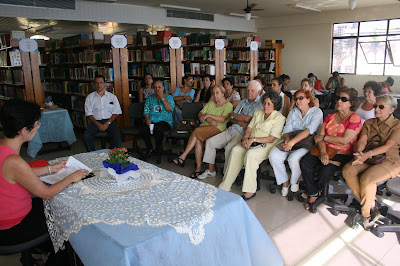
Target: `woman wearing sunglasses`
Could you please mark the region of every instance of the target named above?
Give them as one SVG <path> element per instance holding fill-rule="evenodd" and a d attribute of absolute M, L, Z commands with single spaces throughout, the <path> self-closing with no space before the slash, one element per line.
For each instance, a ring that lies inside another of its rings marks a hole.
<path fill-rule="evenodd" d="M 393 116 L 393 112 L 397 107 L 397 101 L 391 96 L 387 95 L 377 96 L 376 104 L 374 105 L 376 118 L 368 119 L 364 124 L 358 141 L 354 147 L 354 159 L 343 167 L 343 176 L 355 195 L 360 201 L 364 227 L 367 231 L 372 228 L 375 221 L 380 214 L 375 203 L 375 196 L 378 183 L 397 176 L 400 171 L 400 158 L 399 154 L 400 140 L 400 121 Z M 381 154 L 385 154 L 385 158 L 379 164 L 375 164 L 369 159 Z"/>
<path fill-rule="evenodd" d="M 363 125 L 365 121 L 371 118 L 375 118 L 375 109 L 373 106 L 375 105 L 377 96 L 381 95 L 382 91 L 382 86 L 377 82 L 373 81 L 369 81 L 364 85 L 363 89 L 365 100 L 366 101 L 361 102 L 356 111 L 357 114 L 361 116 L 361 122 Z"/>
<path fill-rule="evenodd" d="M 298 147 L 298 143 L 304 139 L 317 132 L 323 121 L 323 114 L 321 110 L 313 105 L 312 99 L 312 95 L 310 91 L 298 90 L 294 95 L 293 99 L 296 103 L 295 108 L 289 112 L 284 129 L 282 133 L 284 141 L 272 149 L 269 155 L 269 161 L 273 169 L 278 186 L 282 184 L 281 194 L 285 197 L 289 191 L 289 185 L 292 192 L 297 192 L 299 189 L 298 181 L 301 174 L 300 165 L 300 160 L 304 155 L 308 153 L 309 149 L 302 147 Z M 291 173 L 290 183 L 284 162 L 287 158 Z"/>
<path fill-rule="evenodd" d="M 314 139 L 318 150 L 318 157 L 311 154 L 311 152 L 307 154 L 301 159 L 300 164 L 302 174 L 306 187 L 306 193 L 300 194 L 303 198 L 308 200 L 304 207 L 308 210 L 314 210 L 312 204 L 317 200 L 325 186 L 333 176 L 334 172 L 341 168 L 352 159 L 353 150 L 353 146 L 362 127 L 360 116 L 354 112 L 357 105 L 357 91 L 353 88 L 346 88 L 340 89 L 336 101 L 336 107 L 337 111 L 327 116 L 324 121 L 318 134 Z"/>

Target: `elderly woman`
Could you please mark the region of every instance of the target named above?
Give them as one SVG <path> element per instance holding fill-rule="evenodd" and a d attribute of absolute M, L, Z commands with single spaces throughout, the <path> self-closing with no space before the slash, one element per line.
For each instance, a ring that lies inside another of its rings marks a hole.
<path fill-rule="evenodd" d="M 201 173 L 201 165 L 204 141 L 224 131 L 229 120 L 227 118 L 229 114 L 233 111 L 233 105 L 225 99 L 225 89 L 220 86 L 214 86 L 212 92 L 213 100 L 209 101 L 199 114 L 199 118 L 202 123 L 199 127 L 194 130 L 189 139 L 186 147 L 183 153 L 172 161 L 175 164 L 184 167 L 184 163 L 187 156 L 192 149 L 195 148 L 196 169 L 190 176 L 192 178 L 197 178 Z"/>
<path fill-rule="evenodd" d="M 298 181 L 301 174 L 300 165 L 300 159 L 309 152 L 309 147 L 296 147 L 295 145 L 301 141 L 317 132 L 323 121 L 323 114 L 321 110 L 313 105 L 311 91 L 299 90 L 294 95 L 293 99 L 296 103 L 296 107 L 290 111 L 286 120 L 286 124 L 282 132 L 284 141 L 272 149 L 269 155 L 269 160 L 274 172 L 278 186 L 282 184 L 282 188 L 281 192 L 282 196 L 287 196 L 289 189 L 289 180 L 284 162 L 287 158 L 291 171 L 290 186 L 291 192 L 297 192 L 299 189 Z"/>
<path fill-rule="evenodd" d="M 365 98 L 365 101 L 361 102 L 356 111 L 356 112 L 361 118 L 361 122 L 363 125 L 365 121 L 371 118 L 375 118 L 375 110 L 374 106 L 376 102 L 376 97 L 382 94 L 382 86 L 377 82 L 373 81 L 369 81 L 364 85 L 363 90 Z"/>
<path fill-rule="evenodd" d="M 32 168 L 22 158 L 19 154 L 22 145 L 34 138 L 40 125 L 39 119 L 41 115 L 40 107 L 33 103 L 25 102 L 18 100 L 9 100 L 2 108 L 0 114 L 0 120 L 4 130 L 5 137 L 0 143 L 0 246 L 4 246 L 15 245 L 25 243 L 47 233 L 46 219 L 44 214 L 43 203 L 43 199 L 50 199 L 59 193 L 70 184 L 79 181 L 88 174 L 88 170 L 78 170 L 64 179 L 52 185 L 48 186 L 41 181 L 38 176 L 58 172 L 65 167 L 66 161 L 63 161 L 56 164 L 42 167 Z M 31 198 L 31 194 L 35 195 L 37 198 Z"/>
<path fill-rule="evenodd" d="M 379 217 L 379 212 L 374 202 L 378 183 L 397 176 L 400 171 L 400 158 L 399 154 L 400 142 L 400 121 L 393 116 L 392 114 L 397 107 L 397 101 L 391 96 L 387 95 L 377 96 L 376 104 L 374 105 L 376 118 L 368 119 L 364 124 L 359 139 L 354 148 L 354 159 L 343 168 L 343 176 L 356 197 L 360 200 L 362 206 L 361 210 L 363 218 L 363 225 L 366 230 L 371 229 L 375 220 Z M 374 156 L 383 154 L 387 154 L 385 158 L 380 164 L 372 164 L 367 160 Z"/>
<path fill-rule="evenodd" d="M 282 100 L 282 103 L 279 109 L 278 110 L 280 113 L 286 117 L 289 111 L 290 103 L 290 98 L 283 92 L 284 88 L 283 82 L 281 78 L 275 78 L 271 80 L 271 86 L 272 90 L 278 93 Z"/>
<path fill-rule="evenodd" d="M 144 76 L 144 87 L 139 89 L 139 102 L 142 103 L 146 101 L 146 100 L 149 96 L 154 94 L 153 81 L 153 76 L 149 73 Z"/>
<path fill-rule="evenodd" d="M 242 143 L 234 147 L 231 152 L 224 177 L 222 182 L 218 187 L 229 192 L 232 185 L 244 165 L 245 172 L 242 190 L 244 194 L 242 199 L 248 200 L 256 196 L 257 184 L 257 170 L 262 162 L 268 158 L 269 151 L 273 148 L 280 139 L 283 127 L 285 123 L 285 117 L 278 111 L 281 107 L 282 101 L 278 93 L 273 91 L 269 91 L 262 96 L 263 110 L 256 110 L 253 117 L 242 138 Z"/>
<path fill-rule="evenodd" d="M 319 108 L 319 101 L 314 95 L 314 82 L 313 80 L 309 78 L 306 78 L 301 81 L 301 89 L 305 91 L 309 91 L 311 93 L 311 97 L 310 100 L 314 107 Z M 295 107 L 296 103 L 296 102 L 293 98 L 290 104 L 289 110 L 291 110 Z"/>
<path fill-rule="evenodd" d="M 223 87 L 224 87 L 226 92 L 225 95 L 226 98 L 228 102 L 232 103 L 234 109 L 236 107 L 239 102 L 241 98 L 239 93 L 238 92 L 234 90 L 234 81 L 232 77 L 227 77 L 222 80 Z"/>
<path fill-rule="evenodd" d="M 301 196 L 305 199 L 309 196 L 308 201 L 305 205 L 306 210 L 310 210 L 313 204 L 321 194 L 324 187 L 332 177 L 334 172 L 350 161 L 353 153 L 353 146 L 362 127 L 360 116 L 354 112 L 357 104 L 357 91 L 352 88 L 342 88 L 336 99 L 337 103 L 336 106 L 337 112 L 331 114 L 326 117 L 317 136 L 314 137 L 319 153 L 318 157 L 309 153 L 304 156 L 300 162 L 300 166 L 306 187 L 306 195 L 304 192 Z"/>
<path fill-rule="evenodd" d="M 161 155 L 163 150 L 163 146 L 162 144 L 164 136 L 164 132 L 171 130 L 173 126 L 173 120 L 172 115 L 175 105 L 174 101 L 171 95 L 166 95 L 164 92 L 164 88 L 163 84 L 161 80 L 156 80 L 154 83 L 155 94 L 150 96 L 146 101 L 144 109 L 144 116 L 146 124 L 143 129 L 143 137 L 146 147 L 146 154 L 144 160 L 147 160 L 152 154 L 156 154 L 156 163 L 159 164 L 161 163 Z M 155 145 L 156 149 L 154 151 L 152 145 L 151 138 L 151 134 L 153 134 L 155 139 Z"/>

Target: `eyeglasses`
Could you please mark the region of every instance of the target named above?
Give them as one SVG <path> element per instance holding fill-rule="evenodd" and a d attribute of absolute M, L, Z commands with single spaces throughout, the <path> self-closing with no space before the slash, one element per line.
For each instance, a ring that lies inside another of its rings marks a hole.
<path fill-rule="evenodd" d="M 36 125 L 33 127 L 40 127 L 41 126 L 41 122 L 38 121 Z"/>
<path fill-rule="evenodd" d="M 380 110 L 381 108 L 381 110 L 385 108 L 385 106 L 383 105 L 379 105 L 375 104 L 374 106 L 373 104 L 374 109 L 375 109 L 379 107 Z"/>
<path fill-rule="evenodd" d="M 336 96 L 336 101 L 342 100 L 340 101 L 345 102 L 351 101 L 350 100 L 350 99 L 346 97 L 344 97 Z"/>
<path fill-rule="evenodd" d="M 304 96 L 300 96 L 298 97 L 294 97 L 295 102 L 296 101 L 310 98 L 305 96 Z"/>

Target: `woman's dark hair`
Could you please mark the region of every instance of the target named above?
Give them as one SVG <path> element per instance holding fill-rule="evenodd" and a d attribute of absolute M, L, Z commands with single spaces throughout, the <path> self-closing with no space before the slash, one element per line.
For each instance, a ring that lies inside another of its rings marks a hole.
<path fill-rule="evenodd" d="M 98 78 L 102 78 L 104 83 L 106 82 L 106 80 L 104 76 L 100 75 L 96 75 L 95 78 L 95 79 Z"/>
<path fill-rule="evenodd" d="M 190 77 L 194 78 L 193 77 L 193 75 L 189 74 L 185 74 L 185 75 L 182 79 L 182 85 L 185 85 L 185 80 L 189 78 Z"/>
<path fill-rule="evenodd" d="M 224 81 L 228 81 L 232 86 L 236 85 L 234 83 L 234 79 L 232 77 L 229 76 L 225 77 L 223 80 L 222 78 L 222 83 L 223 85 Z"/>
<path fill-rule="evenodd" d="M 374 81 L 369 81 L 365 83 L 363 89 L 364 93 L 368 88 L 371 88 L 375 97 L 381 95 L 382 91 L 382 87 L 378 82 Z"/>
<path fill-rule="evenodd" d="M 204 81 L 204 78 L 209 78 L 210 82 L 213 82 L 214 78 L 213 76 L 209 74 L 205 74 L 202 78 Z"/>
<path fill-rule="evenodd" d="M 355 111 L 357 109 L 358 103 L 358 91 L 353 88 L 347 87 L 342 88 L 337 90 L 337 95 L 340 95 L 340 93 L 345 93 L 350 96 L 351 105 L 350 109 L 351 111 Z"/>
<path fill-rule="evenodd" d="M 262 103 L 264 103 L 266 99 L 268 99 L 269 98 L 274 105 L 274 109 L 278 111 L 279 110 L 281 109 L 282 105 L 282 99 L 278 93 L 274 91 L 269 91 L 265 93 L 262 98 Z"/>
<path fill-rule="evenodd" d="M 257 79 L 261 81 L 262 87 L 264 88 L 267 84 L 265 77 L 264 77 L 260 75 L 256 75 L 258 76 L 254 77 L 254 80 L 258 80 Z"/>
<path fill-rule="evenodd" d="M 25 127 L 29 130 L 32 130 L 36 121 L 38 121 L 41 116 L 40 106 L 35 103 L 28 102 L 16 99 L 14 100 L 10 100 L 5 103 L 1 109 L 0 114 L 0 121 L 4 129 L 4 133 L 7 138 L 13 138 L 17 136 L 19 131 Z"/>
<path fill-rule="evenodd" d="M 157 78 L 153 80 L 153 86 L 156 82 L 160 82 L 164 87 L 164 80 L 159 78 Z"/>
<path fill-rule="evenodd" d="M 284 91 L 284 86 L 283 81 L 280 77 L 278 78 L 274 78 L 270 81 L 273 82 L 271 81 L 276 80 L 280 86 L 281 85 L 282 85 L 281 90 L 282 91 Z"/>
<path fill-rule="evenodd" d="M 147 72 L 144 76 L 144 78 L 143 78 L 141 86 L 144 88 L 146 85 L 146 81 L 145 80 L 146 76 L 149 76 L 147 75 L 151 76 L 152 80 L 153 78 L 153 85 L 154 83 L 154 79 L 152 74 L 148 73 Z"/>
<path fill-rule="evenodd" d="M 338 71 L 334 71 L 332 74 L 332 78 L 333 76 L 334 78 L 339 76 L 339 75 Z"/>
<path fill-rule="evenodd" d="M 393 78 L 389 76 L 386 81 L 386 82 L 390 84 L 390 86 L 393 86 L 394 82 L 394 79 Z"/>
<path fill-rule="evenodd" d="M 317 80 L 318 80 L 317 76 L 313 73 L 309 73 L 307 76 L 307 78 L 310 78 L 315 77 L 316 79 Z"/>
<path fill-rule="evenodd" d="M 281 79 L 283 80 L 281 81 L 287 80 L 285 79 L 291 80 L 290 76 L 285 74 L 283 74 L 278 77 Z"/>

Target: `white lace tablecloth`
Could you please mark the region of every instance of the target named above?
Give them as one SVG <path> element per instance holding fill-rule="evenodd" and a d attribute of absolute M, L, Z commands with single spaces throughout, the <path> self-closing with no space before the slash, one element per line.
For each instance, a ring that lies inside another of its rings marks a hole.
<path fill-rule="evenodd" d="M 192 244 L 197 245 L 202 242 L 205 236 L 204 225 L 210 223 L 214 216 L 213 209 L 216 191 L 215 187 L 204 183 L 195 181 L 183 176 L 130 157 L 130 161 L 139 166 L 140 177 L 134 179 L 130 178 L 120 186 L 110 174 L 103 177 L 99 174 L 94 177 L 75 183 L 53 198 L 45 201 L 45 211 L 49 233 L 56 251 L 63 246 L 64 241 L 68 240 L 70 234 L 78 232 L 82 226 L 97 223 L 103 223 L 111 225 L 124 224 L 139 226 L 146 223 L 150 226 L 172 226 L 178 234 L 188 234 Z M 96 171 L 103 169 L 102 161 L 107 158 L 107 153 L 85 153 L 72 156 Z M 68 158 L 61 158 L 50 162 L 52 164 Z"/>

